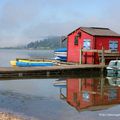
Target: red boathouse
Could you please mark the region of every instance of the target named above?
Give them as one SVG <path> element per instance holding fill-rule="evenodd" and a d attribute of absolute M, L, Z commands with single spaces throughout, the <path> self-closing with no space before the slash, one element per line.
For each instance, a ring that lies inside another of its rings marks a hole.
<path fill-rule="evenodd" d="M 104 59 L 106 64 L 108 64 L 109 61 L 113 59 L 117 59 L 120 58 L 120 34 L 118 34 L 111 30 L 107 28 L 89 27 L 79 27 L 79 28 L 75 30 L 69 34 L 68 33 L 67 40 L 67 62 L 72 62 L 86 64 L 97 64 L 101 63 L 101 59 L 103 58 L 103 52 L 104 54 Z"/>

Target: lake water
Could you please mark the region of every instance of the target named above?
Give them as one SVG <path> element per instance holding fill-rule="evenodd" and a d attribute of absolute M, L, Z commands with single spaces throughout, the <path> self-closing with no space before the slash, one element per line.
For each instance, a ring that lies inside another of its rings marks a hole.
<path fill-rule="evenodd" d="M 52 50 L 23 50 L 9 49 L 0 49 L 0 57 L 1 55 L 0 60 L 0 66 L 5 67 L 10 67 L 10 60 L 13 60 L 17 58 L 27 58 L 33 59 L 37 58 L 35 59 L 46 58 L 53 58 L 54 56 L 54 51 Z"/>
<path fill-rule="evenodd" d="M 100 119 L 104 120 L 108 119 L 111 120 L 116 120 L 120 119 L 120 104 L 119 106 L 120 100 L 120 79 L 115 77 L 101 77 L 102 78 L 98 77 L 94 78 L 67 78 L 45 79 L 33 79 L 5 80 L 1 80 L 0 83 L 0 111 L 5 111 L 19 115 L 25 117 L 26 119 L 30 118 L 35 120 L 102 120 Z M 1 59 L 0 62 L 0 66 L 6 67 L 10 66 L 9 61 L 12 59 L 19 58 L 53 58 L 54 56 L 53 51 L 44 50 L 0 50 Z"/>

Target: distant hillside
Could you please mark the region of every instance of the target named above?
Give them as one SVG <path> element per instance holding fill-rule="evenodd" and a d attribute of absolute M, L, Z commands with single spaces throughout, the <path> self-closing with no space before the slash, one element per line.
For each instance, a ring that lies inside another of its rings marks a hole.
<path fill-rule="evenodd" d="M 61 44 L 61 39 L 65 38 L 64 37 L 56 36 L 54 37 L 49 37 L 43 40 L 38 40 L 34 42 L 29 42 L 31 43 L 27 44 L 26 48 L 29 49 L 54 49 L 62 47 L 66 47 L 66 41 L 62 43 Z"/>

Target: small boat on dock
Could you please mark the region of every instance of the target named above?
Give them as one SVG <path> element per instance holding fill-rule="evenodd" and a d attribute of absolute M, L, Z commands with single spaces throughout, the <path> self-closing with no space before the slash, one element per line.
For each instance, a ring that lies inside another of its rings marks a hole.
<path fill-rule="evenodd" d="M 10 63 L 12 66 L 25 67 L 34 67 L 45 66 L 43 67 L 47 66 L 45 67 L 50 66 L 54 66 L 54 62 L 49 60 L 48 61 L 43 59 L 39 60 L 35 59 L 37 60 L 33 59 L 18 59 L 14 60 L 11 60 Z"/>
<path fill-rule="evenodd" d="M 107 73 L 110 74 L 120 74 L 120 60 L 111 60 L 107 68 L 105 69 L 107 69 Z"/>
<path fill-rule="evenodd" d="M 58 48 L 60 49 L 56 49 L 54 52 L 55 56 L 55 60 L 59 60 L 65 62 L 67 61 L 67 48 Z"/>

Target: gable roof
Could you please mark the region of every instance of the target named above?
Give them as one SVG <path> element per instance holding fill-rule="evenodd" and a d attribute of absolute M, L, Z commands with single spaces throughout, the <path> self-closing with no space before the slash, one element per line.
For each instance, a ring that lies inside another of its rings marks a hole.
<path fill-rule="evenodd" d="M 120 37 L 120 34 L 117 33 L 113 31 L 108 28 L 92 27 L 79 27 L 79 28 L 75 30 L 75 31 L 79 29 L 91 35 L 96 36 L 107 36 Z M 72 34 L 74 32 L 73 30 Z M 69 36 L 71 34 L 70 32 Z"/>

